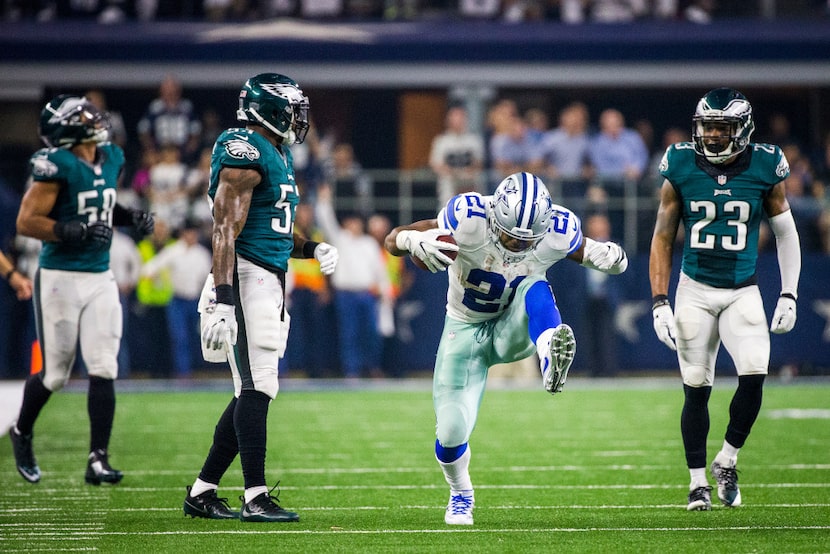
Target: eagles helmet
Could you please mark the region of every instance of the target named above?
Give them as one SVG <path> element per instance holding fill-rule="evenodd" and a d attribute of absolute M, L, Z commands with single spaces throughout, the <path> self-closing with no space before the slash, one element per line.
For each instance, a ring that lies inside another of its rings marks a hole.
<path fill-rule="evenodd" d="M 98 143 L 108 140 L 109 119 L 106 113 L 99 111 L 86 97 L 62 94 L 49 101 L 43 109 L 40 116 L 39 133 L 42 140 L 48 147 L 57 148 L 70 148 L 78 144 L 91 142 Z"/>
<path fill-rule="evenodd" d="M 527 255 L 546 234 L 554 212 L 551 197 L 544 183 L 536 176 L 527 172 L 511 174 L 500 183 L 493 194 L 488 219 L 490 237 L 499 249 L 506 261 L 519 261 Z M 507 237 L 510 248 L 505 245 L 503 235 Z"/>
<path fill-rule="evenodd" d="M 248 79 L 242 87 L 239 97 L 239 108 L 237 112 L 237 120 L 263 126 L 283 138 L 283 144 L 303 143 L 309 127 L 308 119 L 309 101 L 295 81 L 286 76 L 274 73 L 263 73 Z"/>
<path fill-rule="evenodd" d="M 719 164 L 745 151 L 755 127 L 752 115 L 752 108 L 746 97 L 738 91 L 730 88 L 719 88 L 711 91 L 699 100 L 693 119 L 692 134 L 696 153 L 705 157 L 711 163 Z M 707 129 L 721 124 L 729 135 L 707 135 Z"/>

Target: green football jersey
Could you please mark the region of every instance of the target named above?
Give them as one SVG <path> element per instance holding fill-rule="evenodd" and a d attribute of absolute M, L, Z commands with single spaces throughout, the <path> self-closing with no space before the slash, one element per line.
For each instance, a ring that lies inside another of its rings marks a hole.
<path fill-rule="evenodd" d="M 54 208 L 49 215 L 57 221 L 80 221 L 86 223 L 103 221 L 112 226 L 112 214 L 116 201 L 116 191 L 119 176 L 124 164 L 124 153 L 120 147 L 112 143 L 100 143 L 96 160 L 91 164 L 79 158 L 67 149 L 52 148 L 39 150 L 30 159 L 32 181 L 58 182 L 60 187 Z M 44 241 L 39 260 L 40 267 L 70 271 L 101 272 L 109 269 L 109 249 L 100 249 L 98 245 L 87 241 L 76 243 Z"/>
<path fill-rule="evenodd" d="M 669 146 L 660 164 L 660 173 L 671 182 L 682 204 L 682 215 L 685 231 L 682 271 L 694 280 L 719 288 L 732 288 L 751 281 L 755 275 L 758 252 L 759 226 L 764 216 L 763 201 L 773 187 L 789 175 L 788 163 L 781 149 L 775 145 L 750 143 L 736 161 L 728 165 L 715 165 L 696 155 L 692 142 L 683 142 Z"/>
<path fill-rule="evenodd" d="M 283 146 L 282 153 L 261 135 L 253 131 L 242 128 L 233 128 L 225 131 L 217 138 L 212 151 L 210 182 L 208 194 L 212 202 L 217 190 L 220 170 L 224 167 L 256 170 L 263 179 L 254 189 L 246 222 L 235 243 L 237 253 L 246 259 L 265 268 L 287 270 L 288 260 L 293 249 L 293 227 L 295 208 L 300 200 L 294 176 L 292 154 L 288 148 Z"/>

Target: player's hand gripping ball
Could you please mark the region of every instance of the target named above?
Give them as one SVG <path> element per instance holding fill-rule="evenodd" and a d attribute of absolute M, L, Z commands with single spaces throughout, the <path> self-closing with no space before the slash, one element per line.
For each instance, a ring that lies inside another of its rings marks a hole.
<path fill-rule="evenodd" d="M 438 252 L 453 261 L 457 258 L 458 253 L 457 248 L 451 249 L 440 248 Z M 436 270 L 431 269 L 418 257 L 412 254 L 410 257 L 412 261 L 419 269 L 435 272 Z M 445 234 L 436 236 L 434 240 L 440 242 L 456 245 L 456 242 L 452 235 Z M 435 260 L 435 266 L 441 266 L 435 269 L 442 271 L 451 264 L 444 264 L 443 261 L 439 258 Z M 425 250 L 429 248 L 428 246 Z"/>

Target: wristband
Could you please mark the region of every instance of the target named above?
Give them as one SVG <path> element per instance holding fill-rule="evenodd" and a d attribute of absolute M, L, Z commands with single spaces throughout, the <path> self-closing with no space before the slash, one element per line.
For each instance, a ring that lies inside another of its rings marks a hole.
<path fill-rule="evenodd" d="M 16 272 L 17 271 L 16 268 L 12 267 L 4 276 L 4 279 L 8 281 L 9 281 L 12 274 Z"/>
<path fill-rule="evenodd" d="M 320 243 L 312 241 L 306 241 L 303 246 L 302 250 L 302 254 L 304 258 L 311 259 L 309 258 L 314 258 L 314 252 L 317 247 Z"/>
<path fill-rule="evenodd" d="M 231 285 L 225 284 L 215 286 L 216 294 L 216 299 L 217 303 L 225 304 L 233 306 L 234 305 L 233 294 L 233 289 Z"/>
<path fill-rule="evenodd" d="M 798 300 L 794 297 L 796 296 L 791 293 L 787 292 L 779 294 L 781 295 L 779 296 L 782 297 L 788 298 L 794 301 Z"/>
<path fill-rule="evenodd" d="M 653 310 L 657 307 L 664 305 L 669 305 L 670 303 L 668 296 L 664 294 L 661 294 L 653 296 L 652 301 L 653 301 L 652 310 Z"/>

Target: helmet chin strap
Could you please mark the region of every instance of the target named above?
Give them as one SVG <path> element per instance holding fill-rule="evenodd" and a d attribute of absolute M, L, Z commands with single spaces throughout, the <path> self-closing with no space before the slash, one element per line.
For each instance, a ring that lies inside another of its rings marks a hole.
<path fill-rule="evenodd" d="M 281 133 L 270 123 L 263 118 L 255 109 L 249 109 L 248 112 L 253 115 L 259 124 L 273 132 L 275 134 L 283 139 L 282 145 L 292 145 L 296 140 L 296 135 L 292 129 L 289 129 L 287 133 Z"/>
<path fill-rule="evenodd" d="M 712 163 L 719 164 L 724 162 L 735 156 L 737 153 L 733 152 L 734 140 L 724 151 L 717 153 L 711 152 L 703 143 L 703 151 L 705 156 L 708 161 Z"/>

